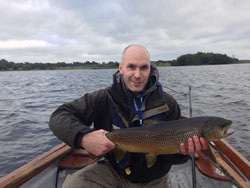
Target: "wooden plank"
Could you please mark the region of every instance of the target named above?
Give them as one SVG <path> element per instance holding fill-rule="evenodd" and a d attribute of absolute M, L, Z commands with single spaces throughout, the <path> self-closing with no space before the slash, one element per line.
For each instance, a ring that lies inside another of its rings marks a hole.
<path fill-rule="evenodd" d="M 26 182 L 30 179 L 38 174 L 64 155 L 68 154 L 71 150 L 71 148 L 67 145 L 63 143 L 53 148 L 49 151 L 42 155 L 36 159 L 35 159 L 23 166 L 6 176 L 0 179 L 0 182 L 1 188 L 16 188 L 20 186 Z"/>
<path fill-rule="evenodd" d="M 218 151 L 214 150 L 212 146 L 210 144 L 209 146 L 210 148 L 213 153 L 213 154 L 216 159 L 217 164 L 234 180 L 236 181 L 234 182 L 238 184 L 236 185 L 243 188 L 250 188 L 250 187 L 245 180 L 238 175 L 225 161 L 221 158 Z"/>
<path fill-rule="evenodd" d="M 71 154 L 58 164 L 58 168 L 63 169 L 68 169 L 75 170 L 80 169 L 91 164 L 95 162 L 95 160 L 92 160 L 89 156 L 85 155 L 86 156 L 82 155 L 83 156 L 73 155 Z"/>
<path fill-rule="evenodd" d="M 69 169 L 73 170 L 80 169 L 91 164 L 95 162 L 100 158 L 96 157 L 96 159 L 92 159 L 89 154 L 85 149 L 74 149 L 71 154 L 61 161 L 60 162 L 58 165 L 58 168 L 63 169 Z"/>
<path fill-rule="evenodd" d="M 223 140 L 219 140 L 214 142 L 217 147 L 234 163 L 249 181 L 250 181 L 250 162 L 235 149 L 225 141 Z"/>

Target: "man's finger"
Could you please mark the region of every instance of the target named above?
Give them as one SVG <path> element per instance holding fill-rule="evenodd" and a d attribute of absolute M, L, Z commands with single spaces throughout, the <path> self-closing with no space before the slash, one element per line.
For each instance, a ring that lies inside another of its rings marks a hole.
<path fill-rule="evenodd" d="M 193 136 L 194 148 L 196 152 L 203 150 L 202 149 L 201 143 L 200 142 L 200 138 L 199 140 L 198 136 Z"/>
<path fill-rule="evenodd" d="M 194 148 L 195 150 L 194 145 L 193 140 L 194 139 L 190 138 L 188 140 L 188 154 L 194 153 Z"/>
<path fill-rule="evenodd" d="M 187 155 L 187 153 L 184 143 L 181 143 L 180 146 L 180 150 L 181 154 L 186 155 Z"/>
<path fill-rule="evenodd" d="M 202 148 L 202 150 L 204 150 L 208 149 L 208 144 L 206 140 L 202 137 L 201 136 L 200 141 Z"/>
<path fill-rule="evenodd" d="M 112 142 L 107 138 L 106 137 L 107 141 L 107 145 L 106 143 L 107 149 L 111 150 L 115 148 L 115 144 Z"/>

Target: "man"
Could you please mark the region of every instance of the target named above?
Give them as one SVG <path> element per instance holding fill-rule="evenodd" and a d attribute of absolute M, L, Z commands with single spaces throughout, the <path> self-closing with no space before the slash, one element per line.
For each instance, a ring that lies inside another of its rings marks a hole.
<path fill-rule="evenodd" d="M 159 81 L 159 75 L 158 70 L 154 66 L 150 64 L 150 57 L 146 48 L 140 45 L 130 45 L 123 51 L 122 60 L 119 66 L 119 71 L 114 74 L 112 86 L 92 93 L 88 93 L 79 99 L 61 106 L 52 114 L 50 121 L 50 128 L 58 138 L 73 147 L 80 148 L 84 148 L 89 152 L 97 156 L 105 156 L 105 159 L 80 170 L 67 178 L 63 186 L 64 188 L 71 187 L 134 187 L 167 187 L 167 174 L 172 164 L 180 164 L 186 162 L 190 154 L 207 148 L 207 142 L 202 138 L 195 137 L 188 140 L 188 149 L 185 148 L 184 143 L 180 144 L 180 148 L 181 154 L 167 155 L 160 155 L 152 167 L 146 167 L 145 154 L 139 153 L 128 153 L 121 161 L 117 161 L 113 152 L 115 145 L 106 138 L 105 134 L 115 128 L 125 128 L 129 127 L 142 126 L 145 119 L 154 119 L 170 121 L 180 119 L 180 109 L 176 101 L 169 95 L 163 91 Z M 93 122 L 94 130 L 88 128 Z"/>

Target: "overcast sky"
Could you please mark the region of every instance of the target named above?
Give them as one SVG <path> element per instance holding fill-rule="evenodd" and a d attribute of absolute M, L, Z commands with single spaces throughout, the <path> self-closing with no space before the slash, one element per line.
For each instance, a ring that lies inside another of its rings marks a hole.
<path fill-rule="evenodd" d="M 171 60 L 188 53 L 209 52 L 226 54 L 231 57 L 233 56 L 240 59 L 250 59 L 250 0 L 0 0 L 0 59 L 17 62 L 49 62 L 53 63 L 62 61 L 67 62 L 79 61 L 84 62 L 88 60 L 97 62 L 120 61 L 122 50 L 130 44 L 140 44 L 145 46 L 149 50 L 152 60 Z"/>

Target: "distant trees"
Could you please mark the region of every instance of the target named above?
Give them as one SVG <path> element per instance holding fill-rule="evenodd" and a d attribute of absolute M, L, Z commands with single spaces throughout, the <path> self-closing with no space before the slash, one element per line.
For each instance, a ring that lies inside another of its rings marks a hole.
<path fill-rule="evenodd" d="M 63 62 L 51 63 L 28 63 L 30 62 L 20 63 L 8 62 L 7 60 L 3 59 L 1 60 L 0 61 L 0 71 L 15 70 L 48 70 L 67 69 L 73 69 L 100 68 L 117 68 L 119 64 L 117 63 L 119 62 L 113 62 L 111 61 L 107 63 L 103 63 L 101 64 L 94 61 L 90 62 L 88 61 L 84 63 L 79 62 L 67 63 Z"/>
<path fill-rule="evenodd" d="M 9 62 L 4 59 L 0 60 L 0 70 L 6 70 L 10 69 L 13 65 L 14 63 L 13 62 Z"/>
<path fill-rule="evenodd" d="M 176 61 L 172 63 L 173 66 L 177 66 L 196 65 L 211 65 L 226 64 L 230 64 L 239 62 L 239 60 L 235 58 L 228 57 L 227 55 L 210 53 L 205 53 L 199 52 L 195 54 L 188 54 L 178 57 Z"/>
<path fill-rule="evenodd" d="M 20 63 L 8 62 L 7 60 L 3 59 L 1 60 L 0 61 L 0 71 L 13 70 L 46 70 L 69 69 L 84 69 L 91 68 L 89 69 L 108 68 L 117 68 L 119 64 L 116 62 L 110 61 L 107 63 L 104 62 L 100 63 L 93 61 L 92 62 L 88 61 L 84 62 L 85 63 L 79 62 L 67 63 L 63 62 L 51 63 L 28 63 L 30 62 Z M 245 63 L 250 62 L 249 60 L 241 61 L 240 61 L 236 58 L 232 58 L 227 56 L 227 55 L 222 54 L 206 53 L 199 52 L 195 54 L 189 54 L 183 55 L 179 57 L 176 60 L 164 61 L 165 60 L 151 61 L 158 66 L 177 66 L 198 65 L 213 65 L 224 64 L 241 63 Z"/>

